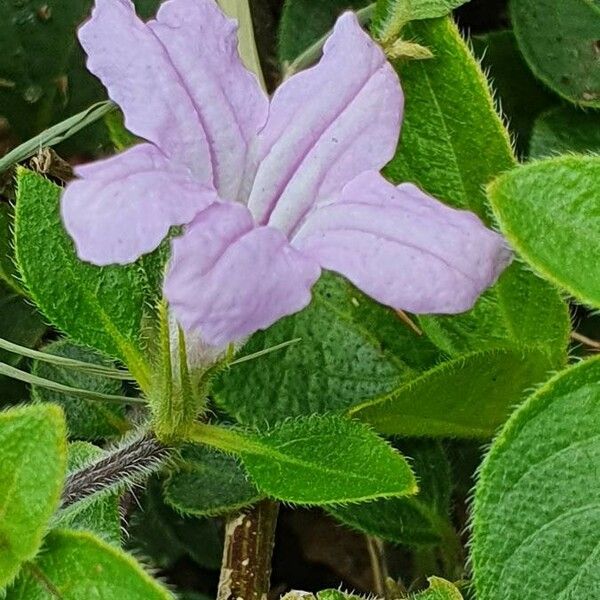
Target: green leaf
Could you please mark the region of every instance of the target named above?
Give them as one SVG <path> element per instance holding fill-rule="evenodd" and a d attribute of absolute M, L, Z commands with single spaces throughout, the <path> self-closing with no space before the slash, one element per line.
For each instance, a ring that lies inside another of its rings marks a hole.
<path fill-rule="evenodd" d="M 334 24 L 336 19 L 344 10 L 361 8 L 369 4 L 369 0 L 322 0 L 318 2 L 311 0 L 285 0 L 280 22 L 278 55 L 280 62 L 284 64 L 291 62 L 329 30 Z"/>
<path fill-rule="evenodd" d="M 280 321 L 268 330 L 255 334 L 244 348 L 244 354 L 250 354 L 299 337 L 299 342 L 282 350 L 232 367 L 223 373 L 213 390 L 216 402 L 240 422 L 260 425 L 277 422 L 289 417 L 345 410 L 352 405 L 390 391 L 413 378 L 422 370 L 432 366 L 439 360 L 440 352 L 423 336 L 419 336 L 402 322 L 395 312 L 375 303 L 341 278 L 328 274 L 323 276 L 313 291 L 313 301 L 304 311 Z"/>
<path fill-rule="evenodd" d="M 464 600 L 459 590 L 454 585 L 447 581 L 438 577 L 430 577 L 428 580 L 429 584 L 429 588 L 423 592 L 409 596 L 413 600 Z M 329 589 L 317 593 L 316 597 L 312 594 L 293 591 L 283 596 L 281 600 L 368 600 L 363 596 L 359 596 L 341 591 L 337 589 Z M 397 600 L 401 600 L 399 596 L 394 596 Z"/>
<path fill-rule="evenodd" d="M 53 323 L 68 334 L 74 340 L 102 351 L 110 356 L 121 358 L 144 389 L 148 387 L 148 368 L 142 355 L 142 323 L 146 298 L 150 288 L 153 275 L 145 272 L 142 261 L 126 266 L 97 267 L 80 261 L 76 256 L 72 241 L 63 229 L 59 207 L 61 188 L 31 171 L 19 168 L 17 178 L 18 185 L 15 230 L 16 257 L 24 282 L 36 304 Z"/>
<path fill-rule="evenodd" d="M 182 448 L 180 458 L 166 480 L 164 493 L 166 501 L 178 511 L 185 514 L 200 516 L 209 516 L 226 514 L 259 501 L 263 496 L 249 480 L 243 468 L 235 458 L 204 446 L 188 445 Z"/>
<path fill-rule="evenodd" d="M 64 410 L 71 439 L 95 440 L 120 435 L 129 430 L 130 426 L 125 417 L 125 406 L 121 404 L 102 402 L 69 395 L 32 385 L 32 399 L 44 402 L 53 402 L 60 405 Z M 84 389 L 115 396 L 124 395 L 123 385 L 121 381 L 45 362 L 34 360 L 31 374 L 75 388 Z M 43 349 L 47 353 L 107 367 L 114 366 L 114 363 L 96 351 L 74 343 L 68 340 L 61 340 L 50 344 Z"/>
<path fill-rule="evenodd" d="M 449 204 L 474 211 L 482 217 L 486 217 L 486 200 L 481 185 L 490 180 L 500 171 L 515 165 L 508 135 L 496 111 L 485 77 L 452 20 L 447 17 L 428 21 L 411 23 L 405 31 L 407 36 L 432 50 L 435 58 L 425 61 L 412 61 L 397 64 L 406 100 L 401 142 L 396 154 L 384 171 L 393 181 L 413 181 Z"/>
<path fill-rule="evenodd" d="M 317 600 L 365 600 L 364 596 L 362 597 L 356 595 L 343 592 L 339 590 L 333 589 L 325 590 L 318 592 L 316 596 Z M 289 600 L 294 600 L 293 594 Z M 295 593 L 293 591 L 291 594 Z"/>
<path fill-rule="evenodd" d="M 382 26 L 386 20 L 394 19 L 394 15 L 402 13 L 406 14 L 409 20 L 419 20 L 445 16 L 470 0 L 377 0 L 376 5 L 376 14 L 373 21 L 378 20 L 377 26 Z"/>
<path fill-rule="evenodd" d="M 350 416 L 366 422 L 383 434 L 410 436 L 445 437 L 491 437 L 499 426 L 503 424 L 516 403 L 520 401 L 525 390 L 545 379 L 548 373 L 553 367 L 553 362 L 544 349 L 495 349 L 469 354 L 443 363 L 391 393 L 371 400 L 349 410 Z"/>
<path fill-rule="evenodd" d="M 502 111 L 508 122 L 508 126 L 515 139 L 520 154 L 526 154 L 535 118 L 543 111 L 556 103 L 556 98 L 534 77 L 519 50 L 513 32 L 509 30 L 490 32 L 484 35 L 472 37 L 472 41 L 474 52 L 481 62 L 483 68 L 489 75 L 492 87 L 495 91 Z"/>
<path fill-rule="evenodd" d="M 510 0 L 510 12 L 514 30 L 520 49 L 534 74 L 559 95 L 576 104 L 600 107 L 600 70 L 598 66 L 598 41 L 600 37 L 600 2 L 596 0 L 562 0 L 558 3 L 554 0 Z"/>
<path fill-rule="evenodd" d="M 13 211 L 10 204 L 0 201 L 0 280 L 15 292 L 22 293 L 21 288 L 17 280 L 18 274 L 13 258 L 12 235 L 11 229 L 13 221 Z"/>
<path fill-rule="evenodd" d="M 411 23 L 404 32 L 413 40 L 431 49 L 435 58 L 424 61 L 409 61 L 398 65 L 406 100 L 401 142 L 396 155 L 384 171 L 388 178 L 395 182 L 413 181 L 434 196 L 456 207 L 470 209 L 489 222 L 484 186 L 500 173 L 515 166 L 508 135 L 494 108 L 494 103 L 482 71 L 451 20 L 444 18 Z M 473 310 L 459 316 L 423 317 L 421 323 L 432 340 L 447 353 L 456 355 L 504 343 L 519 345 L 543 345 L 553 349 L 559 363 L 564 356 L 569 330 L 569 322 L 566 306 L 552 287 L 539 280 L 519 264 L 513 264 L 502 276 L 496 286 L 482 297 Z"/>
<path fill-rule="evenodd" d="M 596 467 L 600 459 L 600 438 L 598 434 L 600 419 L 600 358 L 585 361 L 558 374 L 528 400 L 511 418 L 493 444 L 484 462 L 476 488 L 473 524 L 472 556 L 478 600 L 534 600 L 545 598 L 594 599 L 600 587 L 600 555 L 598 549 L 598 531 L 600 527 L 600 473 Z"/>
<path fill-rule="evenodd" d="M 565 289 L 581 301 L 596 307 L 600 307 L 600 262 L 596 259 L 600 254 L 600 222 L 598 208 L 598 197 L 600 190 L 600 156 L 565 156 L 533 163 L 517 168 L 498 178 L 488 189 L 490 200 L 503 232 L 513 247 L 543 276 Z"/>
<path fill-rule="evenodd" d="M 112 493 L 99 496 L 95 496 L 87 501 L 81 501 L 73 505 L 66 511 L 61 511 L 53 523 L 55 527 L 89 531 L 118 547 L 121 542 L 121 518 L 119 508 L 119 493 Z M 104 452 L 98 447 L 86 442 L 74 442 L 69 445 L 68 452 L 68 470 L 69 474 L 85 467 L 102 457 Z"/>
<path fill-rule="evenodd" d="M 103 117 L 108 130 L 110 139 L 115 149 L 120 152 L 125 150 L 131 147 L 141 140 L 129 131 L 125 126 L 123 113 L 119 110 L 115 110 L 108 113 Z"/>
<path fill-rule="evenodd" d="M 440 442 L 414 441 L 402 445 L 402 451 L 409 458 L 419 484 L 419 494 L 410 497 L 381 499 L 373 502 L 327 508 L 328 512 L 343 523 L 363 532 L 391 542 L 411 546 L 418 546 L 426 544 L 439 544 L 445 541 L 456 541 L 456 536 L 449 521 L 451 482 L 450 466 Z"/>
<path fill-rule="evenodd" d="M 87 532 L 81 532 L 57 530 L 48 535 L 43 552 L 8 591 L 7 600 L 80 600 L 87 599 L 118 600 L 174 600 L 172 594 L 147 574 L 131 556 Z"/>
<path fill-rule="evenodd" d="M 415 595 L 413 600 L 463 600 L 463 597 L 457 587 L 445 580 L 438 577 L 430 577 L 428 580 L 429 584 L 429 588 L 421 593 Z"/>
<path fill-rule="evenodd" d="M 140 552 L 151 559 L 153 564 L 161 568 L 168 568 L 184 557 L 190 557 L 201 567 L 211 570 L 219 570 L 223 549 L 223 537 L 221 525 L 216 519 L 200 518 L 190 518 L 183 516 L 165 504 L 162 498 L 161 482 L 156 479 L 151 479 L 140 502 L 141 509 L 133 514 L 128 530 L 129 538 L 129 546 L 135 553 Z"/>
<path fill-rule="evenodd" d="M 0 414 L 0 587 L 11 582 L 19 570 L 23 562 L 31 560 L 37 553 L 51 517 L 58 506 L 66 467 L 66 433 L 64 420 L 60 408 L 50 405 L 12 409 Z"/>
<path fill-rule="evenodd" d="M 600 113 L 592 111 L 586 112 L 562 106 L 550 110 L 541 115 L 535 122 L 530 143 L 530 158 L 542 158 L 563 153 L 600 153 Z"/>
<path fill-rule="evenodd" d="M 240 456 L 248 472 L 260 491 L 274 498 L 299 504 L 322 505 L 366 501 L 377 498 L 410 495 L 418 491 L 414 476 L 405 458 L 363 424 L 334 415 L 289 420 L 263 433 L 252 433 L 202 424 L 195 424 L 193 440 Z"/>

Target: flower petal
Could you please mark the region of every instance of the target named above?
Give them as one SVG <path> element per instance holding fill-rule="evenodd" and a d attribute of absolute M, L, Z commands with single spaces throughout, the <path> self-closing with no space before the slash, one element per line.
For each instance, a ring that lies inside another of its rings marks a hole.
<path fill-rule="evenodd" d="M 118 263 L 123 264 L 132 262 L 142 255 L 155 249 L 167 234 L 171 226 L 185 224 L 192 220 L 197 213 L 219 199 L 215 191 L 198 183 L 185 168 L 177 167 L 155 147 L 149 144 L 141 144 L 119 155 L 76 168 L 76 174 L 81 178 L 69 183 L 62 197 L 62 216 L 66 229 L 74 240 L 79 258 L 100 265 Z"/>
<path fill-rule="evenodd" d="M 224 15 L 214 0 L 171 0 L 164 3 L 159 10 L 155 21 L 150 22 L 149 26 L 164 45 L 175 68 L 184 80 L 185 85 L 200 116 L 211 151 L 215 185 L 221 197 L 229 200 L 246 199 L 241 188 L 244 176 L 253 177 L 253 166 L 247 163 L 250 145 L 267 119 L 269 103 L 254 74 L 247 70 L 241 62 L 238 52 L 237 23 Z"/>
<path fill-rule="evenodd" d="M 239 339 L 256 331 L 268 327 L 282 317 L 299 311 L 309 303 L 311 298 L 310 289 L 321 273 L 318 264 L 291 247 L 282 232 L 269 227 L 256 227 L 249 211 L 241 204 L 226 203 L 212 206 L 198 215 L 182 237 L 173 240 L 171 262 L 165 284 L 164 292 L 177 319 L 187 331 L 199 331 L 207 343 L 216 346 Z"/>
<path fill-rule="evenodd" d="M 294 246 L 319 262 L 322 267 L 341 273 L 362 290 L 383 304 L 417 313 L 458 313 L 469 309 L 484 290 L 493 284 L 510 261 L 511 255 L 501 236 L 490 230 L 472 213 L 453 209 L 428 196 L 412 184 L 392 185 L 374 171 L 360 175 L 346 186 L 337 201 L 314 211 L 292 242 Z"/>
<path fill-rule="evenodd" d="M 171 0 L 163 5 L 158 14 L 158 20 L 145 24 L 137 17 L 131 0 L 97 0 L 92 17 L 80 30 L 79 38 L 88 55 L 88 68 L 102 80 L 110 95 L 123 108 L 126 126 L 136 134 L 156 144 L 167 156 L 188 167 L 201 182 L 215 184 L 224 194 L 223 198 L 232 199 L 244 175 L 248 141 L 265 122 L 267 101 L 254 78 L 242 66 L 237 53 L 234 23 L 222 15 L 213 0 Z"/>
<path fill-rule="evenodd" d="M 259 223 L 273 225 L 288 233 L 292 232 L 307 212 L 320 200 L 334 195 L 357 174 L 369 169 L 380 170 L 393 155 L 398 140 L 403 104 L 403 97 L 398 78 L 381 49 L 361 28 L 354 13 L 346 13 L 338 19 L 332 35 L 325 45 L 323 57 L 317 66 L 293 76 L 278 89 L 273 98 L 268 122 L 259 136 L 258 149 L 260 164 L 248 205 Z"/>

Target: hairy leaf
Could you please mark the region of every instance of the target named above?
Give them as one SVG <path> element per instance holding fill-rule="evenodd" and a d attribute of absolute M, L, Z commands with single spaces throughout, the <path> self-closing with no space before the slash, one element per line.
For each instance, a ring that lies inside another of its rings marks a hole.
<path fill-rule="evenodd" d="M 376 12 L 374 18 L 374 23 L 377 28 L 385 27 L 387 22 L 393 21 L 397 15 L 405 15 L 410 20 L 418 20 L 446 16 L 453 10 L 470 0 L 377 0 L 376 5 Z"/>
<path fill-rule="evenodd" d="M 381 433 L 396 435 L 436 437 L 491 437 L 499 426 L 503 424 L 514 406 L 531 386 L 544 380 L 554 364 L 544 350 L 499 348 L 466 355 L 443 363 L 389 394 L 380 396 L 350 409 L 349 414 L 368 423 Z"/>
<path fill-rule="evenodd" d="M 110 600 L 174 600 L 172 594 L 145 572 L 136 560 L 129 555 L 89 533 L 64 530 L 56 530 L 47 537 L 44 549 L 34 564 L 24 571 L 15 584 L 8 592 L 6 600 L 53 600 L 57 597 L 63 600 L 101 599 Z"/>
<path fill-rule="evenodd" d="M 184 557 L 190 557 L 201 567 L 212 570 L 219 570 L 223 549 L 222 529 L 217 519 L 186 517 L 166 505 L 162 497 L 162 483 L 156 478 L 150 481 L 140 501 L 140 510 L 135 512 L 130 522 L 128 546 L 136 552 L 141 552 L 152 560 L 153 564 L 161 568 L 168 568 Z"/>
<path fill-rule="evenodd" d="M 430 48 L 434 54 L 434 59 L 397 64 L 406 98 L 406 107 L 400 146 L 394 158 L 384 171 L 393 182 L 413 181 L 428 192 L 454 206 L 472 210 L 489 222 L 484 186 L 500 173 L 515 165 L 508 135 L 497 113 L 485 78 L 478 64 L 450 19 L 445 18 L 411 23 L 405 32 L 415 41 Z M 520 345 L 543 345 L 553 349 L 560 364 L 567 344 L 569 325 L 566 307 L 554 289 L 515 263 L 503 274 L 494 288 L 482 296 L 473 310 L 459 316 L 425 317 L 420 320 L 431 339 L 445 351 L 454 355 L 505 343 Z"/>
<path fill-rule="evenodd" d="M 51 405 L 17 408 L 0 413 L 0 587 L 6 585 L 15 577 L 23 562 L 31 560 L 38 551 L 52 515 L 58 506 L 67 460 L 65 423 L 59 408 Z"/>
<path fill-rule="evenodd" d="M 143 387 L 148 376 L 141 352 L 142 321 L 146 296 L 151 285 L 152 277 L 142 267 L 143 261 L 127 266 L 96 267 L 78 260 L 71 240 L 64 230 L 60 217 L 59 200 L 61 189 L 41 176 L 19 168 L 15 231 L 16 257 L 24 282 L 35 302 L 48 318 L 73 339 L 124 361 Z"/>
<path fill-rule="evenodd" d="M 600 113 L 592 111 L 583 111 L 564 106 L 551 109 L 540 116 L 535 122 L 530 143 L 530 158 L 542 158 L 565 153 L 600 153 Z"/>
<path fill-rule="evenodd" d="M 322 505 L 366 501 L 377 498 L 410 495 L 417 491 L 414 475 L 403 456 L 363 424 L 334 415 L 289 420 L 262 433 L 252 433 L 201 424 L 195 426 L 194 440 L 240 456 L 248 472 L 260 491 L 274 498 L 299 504 Z"/>
<path fill-rule="evenodd" d="M 559 95 L 576 104 L 596 107 L 600 107 L 600 70 L 598 66 L 598 41 L 600 37 L 600 2 L 596 0 L 562 0 L 558 3 L 554 0 L 510 0 L 510 12 L 514 30 L 520 49 L 534 74 Z"/>
<path fill-rule="evenodd" d="M 181 459 L 169 475 L 165 484 L 165 498 L 168 503 L 181 513 L 199 516 L 210 516 L 226 514 L 251 504 L 261 499 L 262 495 L 248 478 L 243 468 L 235 458 L 204 446 L 188 445 L 181 450 Z"/>
<path fill-rule="evenodd" d="M 96 440 L 122 434 L 129 430 L 130 426 L 125 417 L 125 405 L 109 403 L 68 395 L 33 385 L 32 394 L 34 400 L 58 403 L 64 410 L 71 439 Z M 32 371 L 34 375 L 76 388 L 90 390 L 117 396 L 123 395 L 123 386 L 121 381 L 45 362 L 33 360 Z M 90 363 L 106 366 L 115 366 L 112 362 L 98 352 L 66 340 L 60 340 L 45 347 L 44 352 Z"/>
<path fill-rule="evenodd" d="M 600 475 L 596 466 L 600 458 L 598 427 L 600 420 L 600 359 L 595 357 L 560 373 L 534 394 L 512 417 L 495 441 L 482 467 L 476 489 L 474 513 L 472 554 L 478 600 L 536 600 L 540 598 L 595 598 L 600 587 L 600 557 L 597 532 L 600 527 Z"/>
<path fill-rule="evenodd" d="M 488 75 L 503 114 L 507 120 L 509 129 L 515 139 L 517 148 L 520 154 L 526 154 L 534 121 L 538 114 L 556 103 L 557 98 L 534 77 L 519 50 L 513 32 L 508 30 L 490 32 L 484 35 L 472 37 L 472 41 L 474 52 L 481 62 L 483 68 Z"/>
<path fill-rule="evenodd" d="M 456 546 L 456 536 L 449 521 L 451 482 L 450 466 L 440 442 L 414 441 L 401 445 L 402 452 L 411 459 L 411 463 L 419 484 L 419 494 L 410 497 L 381 499 L 373 502 L 328 508 L 328 512 L 342 522 L 358 530 L 391 542 L 412 546 L 453 542 Z"/>
<path fill-rule="evenodd" d="M 600 156 L 566 156 L 532 163 L 513 170 L 498 178 L 488 189 L 490 199 L 503 231 L 510 242 L 535 270 L 585 303 L 600 308 L 600 263 L 597 259 L 600 253 L 600 220 L 598 210 L 598 197 L 600 190 Z"/>
<path fill-rule="evenodd" d="M 395 312 L 373 302 L 340 277 L 325 274 L 314 289 L 312 304 L 300 313 L 283 319 L 266 331 L 255 334 L 244 348 L 244 354 L 250 354 L 299 337 L 299 342 L 282 350 L 233 367 L 223 373 L 213 391 L 216 401 L 230 414 L 243 423 L 262 425 L 279 421 L 289 417 L 344 410 L 361 401 L 386 393 L 414 377 L 418 372 L 435 364 L 441 354 L 424 336 L 420 336 L 402 322 Z"/>
<path fill-rule="evenodd" d="M 16 267 L 14 263 L 12 240 L 13 209 L 8 203 L 0 202 L 0 280 L 15 292 L 22 293 L 21 287 L 17 280 L 18 274 Z"/>

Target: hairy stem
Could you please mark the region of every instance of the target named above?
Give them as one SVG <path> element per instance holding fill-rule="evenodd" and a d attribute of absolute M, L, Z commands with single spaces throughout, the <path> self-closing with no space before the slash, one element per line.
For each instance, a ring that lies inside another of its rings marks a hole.
<path fill-rule="evenodd" d="M 155 472 L 171 455 L 172 449 L 163 445 L 151 434 L 145 434 L 130 441 L 126 444 L 114 450 L 99 460 L 71 474 L 67 479 L 63 493 L 61 509 L 65 509 L 96 494 L 128 486 Z"/>
<path fill-rule="evenodd" d="M 270 585 L 271 563 L 279 504 L 270 500 L 264 500 L 251 507 L 243 510 L 230 518 L 226 525 L 224 550 L 218 591 L 217 600 L 267 600 Z"/>

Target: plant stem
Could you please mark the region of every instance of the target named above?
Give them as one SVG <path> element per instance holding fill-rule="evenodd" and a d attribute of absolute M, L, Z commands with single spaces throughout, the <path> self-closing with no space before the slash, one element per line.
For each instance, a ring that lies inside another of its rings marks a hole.
<path fill-rule="evenodd" d="M 576 332 L 571 332 L 571 339 L 580 343 L 596 351 L 600 350 L 600 343 L 580 333 Z"/>
<path fill-rule="evenodd" d="M 142 478 L 155 472 L 171 455 L 172 449 L 161 444 L 152 434 L 145 434 L 137 437 L 98 460 L 83 468 L 70 474 L 66 482 L 62 497 L 61 511 L 67 509 L 74 504 L 99 493 L 122 488 L 137 482 Z"/>
<path fill-rule="evenodd" d="M 243 510 L 229 519 L 226 524 L 224 549 L 217 600 L 267 600 L 270 585 L 271 565 L 275 531 L 279 507 L 278 503 L 271 500 L 264 500 L 251 507 Z"/>
<path fill-rule="evenodd" d="M 365 538 L 370 559 L 375 594 L 386 600 L 388 599 L 387 586 L 386 584 L 388 575 L 384 546 L 382 540 L 370 535 L 366 535 Z"/>

